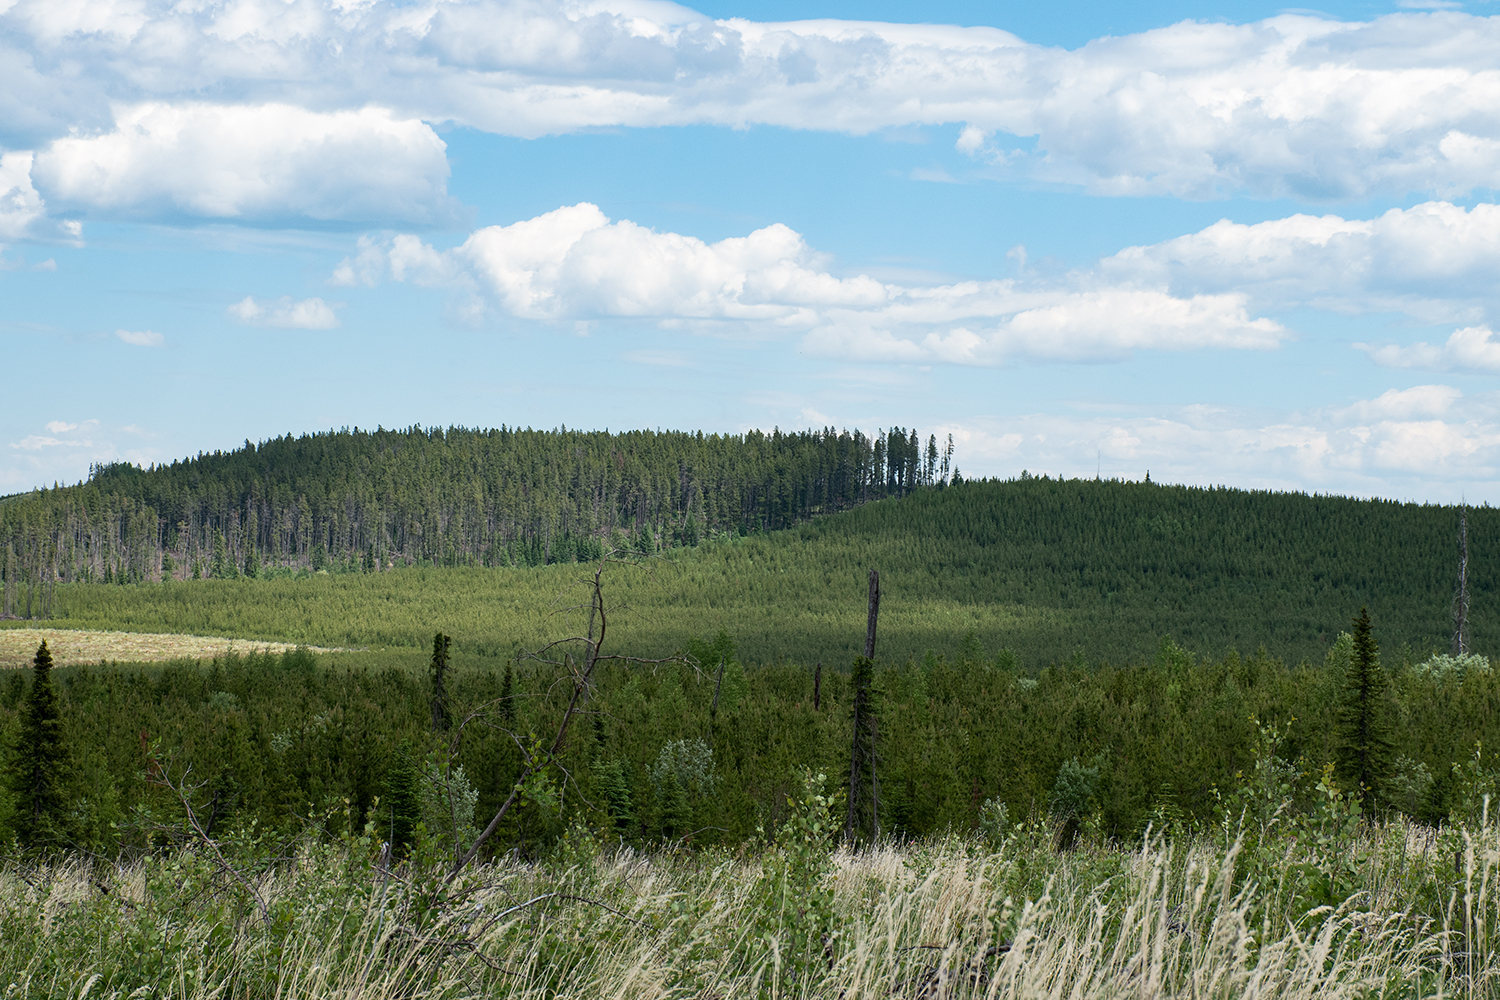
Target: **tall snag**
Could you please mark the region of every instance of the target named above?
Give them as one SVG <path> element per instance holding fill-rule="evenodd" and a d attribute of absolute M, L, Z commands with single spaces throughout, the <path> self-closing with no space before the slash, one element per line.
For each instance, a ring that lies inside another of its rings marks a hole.
<path fill-rule="evenodd" d="M 1452 651 L 1454 656 L 1463 656 L 1469 653 L 1469 634 L 1468 623 L 1470 600 L 1467 584 L 1467 567 L 1468 561 L 1466 504 L 1462 504 L 1460 510 L 1458 580 L 1457 589 L 1453 605 L 1454 632 L 1452 640 Z"/>

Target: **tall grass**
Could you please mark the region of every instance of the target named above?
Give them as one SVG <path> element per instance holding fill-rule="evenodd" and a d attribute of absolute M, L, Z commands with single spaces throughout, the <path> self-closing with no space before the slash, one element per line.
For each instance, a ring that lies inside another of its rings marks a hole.
<path fill-rule="evenodd" d="M 231 877 L 205 854 L 189 850 L 112 865 L 77 858 L 38 865 L 10 860 L 0 872 L 0 995 L 7 997 L 587 998 L 748 997 L 1285 998 L 1492 996 L 1499 970 L 1494 944 L 1500 913 L 1500 831 L 1488 823 L 1438 834 L 1403 824 L 1367 827 L 1337 850 L 1356 883 L 1337 905 L 1313 905 L 1288 886 L 1314 883 L 1332 863 L 1326 849 L 1291 839 L 1250 847 L 1201 835 L 1150 839 L 1133 848 L 1097 846 L 1057 853 L 1041 828 L 1018 826 L 996 845 L 958 838 L 831 853 L 818 848 L 811 869 L 797 861 L 799 845 L 789 842 L 741 853 L 610 849 L 580 830 L 543 861 L 507 860 L 472 869 L 439 894 L 435 876 L 410 863 L 387 870 L 352 845 L 305 843 L 279 862 Z M 828 903 L 828 921 L 815 920 L 821 901 Z"/>

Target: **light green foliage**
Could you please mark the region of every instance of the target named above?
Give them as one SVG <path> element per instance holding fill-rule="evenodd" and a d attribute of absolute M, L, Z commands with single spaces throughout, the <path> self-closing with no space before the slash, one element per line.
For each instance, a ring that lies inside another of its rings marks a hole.
<path fill-rule="evenodd" d="M 1470 672 L 1487 673 L 1491 670 L 1488 658 L 1476 653 L 1464 654 L 1456 656 L 1446 653 L 1437 653 L 1413 667 L 1413 671 L 1420 676 L 1436 679 L 1451 678 L 1461 679 Z"/>
<path fill-rule="evenodd" d="M 980 809 L 977 826 L 980 833 L 991 849 L 999 850 L 1011 832 L 1011 827 L 1008 807 L 1005 802 L 986 798 Z"/>
<path fill-rule="evenodd" d="M 1340 677 L 1347 672 L 1352 661 L 1354 646 L 1353 636 L 1348 631 L 1341 631 L 1330 648 L 1324 659 L 1325 669 L 1336 673 Z"/>
<path fill-rule="evenodd" d="M 471 782 L 463 765 L 453 765 L 445 756 L 434 753 L 424 761 L 420 787 L 422 820 L 428 834 L 436 837 L 448 851 L 466 852 L 477 833 L 473 826 L 476 805 L 479 798 L 479 789 Z"/>
<path fill-rule="evenodd" d="M 1084 766 L 1076 756 L 1063 763 L 1059 771 L 1049 799 L 1049 807 L 1053 816 L 1059 819 L 1076 818 L 1087 814 L 1094 808 L 1098 791 L 1100 771 L 1098 766 Z"/>
<path fill-rule="evenodd" d="M 1496 796 L 1498 776 L 1492 764 L 1486 760 L 1482 741 L 1476 741 L 1466 758 L 1451 764 L 1448 818 L 1455 823 L 1478 823 L 1500 803 Z"/>
<path fill-rule="evenodd" d="M 1282 758 L 1287 736 L 1286 727 L 1274 723 L 1264 724 L 1252 717 L 1251 722 L 1257 733 L 1252 767 L 1236 773 L 1236 787 L 1225 803 L 1226 820 L 1236 825 L 1242 833 L 1248 833 L 1259 840 L 1267 838 L 1276 826 L 1290 820 L 1295 804 L 1299 782 L 1304 776 L 1298 766 Z"/>
<path fill-rule="evenodd" d="M 804 768 L 798 776 L 798 790 L 787 798 L 788 817 L 776 833 L 775 849 L 764 869 L 769 905 L 751 932 L 774 958 L 773 976 L 803 985 L 832 967 L 840 935 L 831 875 L 833 871 L 832 846 L 839 832 L 842 794 L 827 791 L 827 776 Z"/>

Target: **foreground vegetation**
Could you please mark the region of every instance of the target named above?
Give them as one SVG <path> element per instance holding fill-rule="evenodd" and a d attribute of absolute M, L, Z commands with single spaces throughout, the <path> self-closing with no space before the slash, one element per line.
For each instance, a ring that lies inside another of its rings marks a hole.
<path fill-rule="evenodd" d="M 289 837 L 315 816 L 336 836 L 371 823 L 389 839 L 393 818 L 382 810 L 412 771 L 462 788 L 459 828 L 482 824 L 504 801 L 528 760 L 539 759 L 570 696 L 567 672 L 528 660 L 507 664 L 455 654 L 444 683 L 452 729 L 434 731 L 428 658 L 405 652 L 227 655 L 212 661 L 54 668 L 62 741 L 71 750 L 62 796 L 68 803 L 66 842 L 107 857 L 161 846 L 157 830 L 183 824 L 189 804 L 213 833 L 247 825 Z M 1199 827 L 1216 822 L 1247 774 L 1277 777 L 1297 810 L 1313 809 L 1325 795 L 1316 788 L 1323 767 L 1339 760 L 1340 710 L 1352 649 L 1346 638 L 1318 666 L 1294 667 L 1266 657 L 1201 658 L 1166 642 L 1152 661 L 1122 668 L 1075 662 L 1030 674 L 974 645 L 953 661 L 941 656 L 877 668 L 871 702 L 879 727 L 880 824 L 887 835 L 918 838 L 980 829 L 987 803 L 1013 817 L 1071 815 L 1077 826 L 1127 843 L 1170 821 Z M 533 781 L 490 847 L 536 855 L 549 849 L 575 818 L 643 850 L 693 834 L 694 843 L 736 846 L 780 825 L 801 765 L 848 778 L 852 694 L 849 674 L 790 666 L 744 668 L 727 637 L 689 645 L 690 660 L 606 667 L 598 673 L 586 713 L 570 732 L 546 781 Z M 1486 669 L 1432 671 L 1395 659 L 1382 668 L 1390 683 L 1376 705 L 1392 736 L 1386 806 L 1430 823 L 1477 816 L 1477 802 L 1496 789 L 1492 748 L 1500 744 L 1500 674 Z M 0 678 L 0 741 L 13 748 L 19 738 L 29 671 Z M 19 798 L 0 789 L 0 841 L 10 839 Z M 423 814 L 432 828 L 454 826 L 448 808 L 429 800 Z M 186 799 L 147 776 L 160 768 L 191 786 Z"/>
<path fill-rule="evenodd" d="M 421 857 L 391 865 L 369 832 L 333 842 L 303 837 L 270 849 L 248 832 L 108 864 L 82 858 L 41 863 L 10 861 L 0 871 L 0 981 L 7 997 L 528 997 L 543 998 L 790 997 L 1271 997 L 1284 998 L 1491 996 L 1496 984 L 1500 832 L 1488 821 L 1434 831 L 1399 822 L 1360 826 L 1336 806 L 1313 817 L 1150 838 L 1137 845 L 1091 843 L 1060 853 L 1044 823 L 995 824 L 986 836 L 885 844 L 850 853 L 829 843 L 839 803 L 823 794 L 818 776 L 807 776 L 779 831 L 746 850 L 636 852 L 577 828 L 542 860 L 499 860 L 447 881 L 445 868 Z"/>
<path fill-rule="evenodd" d="M 667 656 L 693 638 L 731 633 L 746 665 L 823 662 L 843 670 L 863 646 L 866 572 L 879 568 L 884 590 L 879 658 L 890 664 L 920 659 L 930 650 L 957 658 L 970 632 L 990 652 L 1009 649 L 1022 669 L 1033 670 L 1073 658 L 1124 665 L 1152 659 L 1162 637 L 1215 657 L 1258 650 L 1289 663 L 1320 662 L 1355 608 L 1368 605 L 1388 654 L 1416 661 L 1449 646 L 1459 513 L 1453 508 L 1327 497 L 1029 477 L 1011 482 L 968 482 L 875 502 L 784 531 L 717 539 L 611 572 L 611 598 L 631 609 L 618 623 L 621 647 L 643 656 Z M 585 572 L 577 563 L 527 568 L 430 567 L 121 585 L 60 584 L 50 605 L 54 622 L 70 627 L 198 634 L 335 647 L 425 647 L 436 629 L 453 636 L 458 652 L 505 658 L 556 636 L 555 610 L 576 602 L 568 586 Z M 1473 646 L 1493 649 L 1489 608 L 1500 590 L 1500 512 L 1480 507 L 1468 512 Z"/>

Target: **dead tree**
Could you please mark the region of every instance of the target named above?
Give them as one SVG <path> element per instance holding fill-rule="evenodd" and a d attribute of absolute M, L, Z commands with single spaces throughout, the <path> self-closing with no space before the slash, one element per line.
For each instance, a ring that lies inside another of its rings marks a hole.
<path fill-rule="evenodd" d="M 593 690 L 595 675 L 600 665 L 611 661 L 635 664 L 656 664 L 681 661 L 681 656 L 656 660 L 604 652 L 610 616 L 617 608 L 606 607 L 604 596 L 604 573 L 610 563 L 624 561 L 611 552 L 604 556 L 584 583 L 588 592 L 588 603 L 563 609 L 570 612 L 587 612 L 588 634 L 570 636 L 552 641 L 525 657 L 563 671 L 560 680 L 569 686 L 568 700 L 551 739 L 527 745 L 516 733 L 509 733 L 523 749 L 524 764 L 507 797 L 466 852 L 458 853 L 444 883 L 451 883 L 479 854 L 486 841 L 493 836 L 509 813 L 520 800 L 530 781 L 554 765 L 565 745 L 573 720 L 584 711 Z M 582 646 L 582 660 L 577 659 L 566 648 Z M 464 720 L 465 724 L 476 719 L 477 713 Z"/>
<path fill-rule="evenodd" d="M 1453 617 L 1455 627 L 1452 640 L 1453 656 L 1463 656 L 1469 653 L 1469 636 L 1468 621 L 1470 605 L 1470 598 L 1467 583 L 1467 572 L 1468 554 L 1467 545 L 1466 504 L 1462 504 L 1460 510 L 1458 580 L 1457 590 L 1453 604 Z"/>

